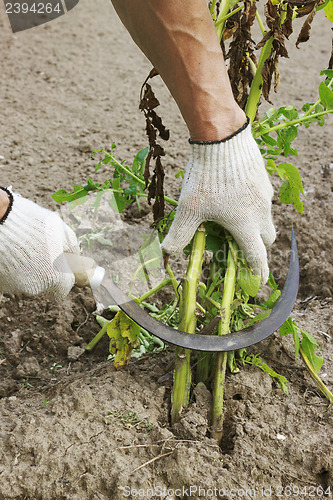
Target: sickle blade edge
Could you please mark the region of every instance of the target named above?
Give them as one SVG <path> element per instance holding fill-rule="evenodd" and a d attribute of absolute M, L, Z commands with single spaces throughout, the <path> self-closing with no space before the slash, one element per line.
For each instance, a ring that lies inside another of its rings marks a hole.
<path fill-rule="evenodd" d="M 147 313 L 137 304 L 133 301 L 116 286 L 110 278 L 104 278 L 102 285 L 115 302 L 120 308 L 124 312 L 134 321 L 140 326 L 149 332 L 167 343 L 194 350 L 208 352 L 232 351 L 248 347 L 263 340 L 276 331 L 288 318 L 293 308 L 297 297 L 299 281 L 299 264 L 296 238 L 292 227 L 291 257 L 286 281 L 280 297 L 268 317 L 256 324 L 248 328 L 236 332 L 221 336 L 215 335 L 209 335 L 191 334 L 174 329 L 161 323 Z"/>

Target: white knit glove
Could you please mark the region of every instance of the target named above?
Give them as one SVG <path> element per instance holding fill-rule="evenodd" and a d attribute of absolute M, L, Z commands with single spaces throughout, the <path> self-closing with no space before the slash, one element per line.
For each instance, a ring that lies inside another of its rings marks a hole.
<path fill-rule="evenodd" d="M 276 236 L 271 216 L 271 202 L 273 191 L 260 151 L 251 133 L 251 126 L 248 119 L 246 124 L 234 134 L 221 141 L 205 143 L 190 141 L 191 155 L 186 170 L 175 218 L 165 239 L 162 244 L 162 249 L 169 255 L 180 251 L 189 243 L 198 227 L 202 222 L 210 220 L 218 223 L 232 234 L 253 270 L 255 274 L 260 275 L 262 284 L 266 283 L 269 273 L 266 248 L 274 242 Z"/>
<path fill-rule="evenodd" d="M 54 264 L 57 258 L 65 252 L 74 253 L 79 253 L 76 236 L 70 227 L 65 224 L 58 215 L 2 187 L 10 197 L 9 209 L 0 221 L 0 292 L 13 294 L 20 293 L 28 295 L 36 295 L 47 292 L 47 294 L 59 301 L 65 298 L 74 284 L 75 278 L 72 272 L 60 272 L 56 270 Z"/>

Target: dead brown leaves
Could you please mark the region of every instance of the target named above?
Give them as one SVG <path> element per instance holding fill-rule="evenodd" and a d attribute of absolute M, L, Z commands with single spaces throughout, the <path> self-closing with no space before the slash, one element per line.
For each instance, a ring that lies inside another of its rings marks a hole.
<path fill-rule="evenodd" d="M 257 44 L 256 49 L 261 49 L 271 37 L 273 38 L 272 45 L 272 52 L 265 62 L 262 71 L 263 82 L 262 93 L 265 100 L 271 103 L 269 96 L 273 78 L 274 76 L 274 89 L 276 92 L 279 84 L 280 76 L 278 66 L 279 57 L 289 57 L 285 44 L 285 39 L 288 39 L 293 31 L 292 22 L 293 8 L 288 3 L 284 21 L 281 23 L 281 17 L 283 6 L 280 4 L 273 5 L 271 1 L 269 0 L 265 6 L 265 14 L 267 26 L 269 30 L 260 42 Z"/>
<path fill-rule="evenodd" d="M 310 37 L 310 31 L 312 22 L 316 13 L 317 7 L 323 4 L 325 0 L 306 0 L 301 3 L 297 8 L 297 17 L 308 16 L 303 24 L 303 25 L 299 34 L 296 43 L 297 48 L 300 43 L 306 42 Z M 294 0 L 288 0 L 288 2 L 294 5 Z"/>
<path fill-rule="evenodd" d="M 164 217 L 164 169 L 162 164 L 161 157 L 165 155 L 165 151 L 161 145 L 157 143 L 157 134 L 166 142 L 169 138 L 169 130 L 166 129 L 159 115 L 154 110 L 160 104 L 151 87 L 147 82 L 152 78 L 158 74 L 153 68 L 142 87 L 139 109 L 144 113 L 146 121 L 146 132 L 149 142 L 149 152 L 146 159 L 145 166 L 144 177 L 146 184 L 146 189 L 148 186 L 148 203 L 151 204 L 151 200 L 155 199 L 153 210 L 154 222 L 158 221 Z M 151 159 L 155 160 L 155 165 L 150 183 L 149 184 L 150 174 Z"/>
<path fill-rule="evenodd" d="M 300 17 L 306 16 L 305 20 L 297 39 L 296 46 L 308 40 L 312 23 L 318 6 L 323 4 L 325 0 L 285 0 L 273 4 L 271 0 L 268 0 L 265 9 L 266 24 L 268 29 L 262 39 L 254 48 L 258 50 L 262 49 L 268 41 L 272 40 L 272 50 L 265 62 L 262 71 L 263 82 L 262 93 L 263 97 L 270 103 L 269 96 L 274 79 L 274 88 L 276 92 L 279 82 L 280 76 L 278 68 L 279 57 L 289 57 L 285 42 L 293 32 L 292 22 L 294 11 Z M 231 17 L 227 21 L 225 30 L 223 34 L 223 42 L 232 37 L 229 50 L 225 58 L 230 60 L 229 69 L 229 76 L 235 98 L 240 106 L 244 109 L 253 77 L 250 58 L 256 65 L 256 57 L 254 53 L 251 35 L 251 30 L 256 13 L 256 5 L 249 0 L 245 0 L 244 9 Z M 221 47 L 224 51 L 224 42 Z"/>
<path fill-rule="evenodd" d="M 256 4 L 248 0 L 245 0 L 244 10 L 234 15 L 227 21 L 223 41 L 232 36 L 233 37 L 226 59 L 230 59 L 229 70 L 229 76 L 231 83 L 234 96 L 240 107 L 244 109 L 248 96 L 248 90 L 251 84 L 253 78 L 253 74 L 248 59 L 249 57 L 256 65 L 256 58 L 254 54 L 253 47 L 254 43 L 251 37 L 251 30 L 256 14 Z"/>

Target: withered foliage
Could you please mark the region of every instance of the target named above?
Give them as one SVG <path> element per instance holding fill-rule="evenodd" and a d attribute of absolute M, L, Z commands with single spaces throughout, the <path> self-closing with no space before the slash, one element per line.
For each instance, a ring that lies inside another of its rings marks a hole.
<path fill-rule="evenodd" d="M 279 82 L 278 62 L 280 57 L 288 57 L 288 52 L 285 43 L 293 31 L 292 21 L 294 8 L 298 18 L 307 16 L 297 39 L 296 46 L 308 40 L 310 35 L 311 24 L 315 15 L 317 7 L 323 4 L 326 0 L 284 0 L 280 3 L 273 4 L 271 0 L 265 4 L 265 14 L 268 30 L 262 39 L 254 48 L 258 50 L 262 48 L 268 40 L 272 38 L 272 52 L 264 64 L 262 71 L 263 82 L 262 95 L 270 103 L 269 96 L 274 78 L 274 88 L 276 92 Z M 229 69 L 229 76 L 236 101 L 244 109 L 248 96 L 251 83 L 253 79 L 249 58 L 256 64 L 256 59 L 253 48 L 253 42 L 251 36 L 251 30 L 256 13 L 256 4 L 246 0 L 242 11 L 235 14 L 227 20 L 221 45 L 225 55 L 224 41 L 232 37 L 228 53 L 225 57 L 230 60 Z"/>
<path fill-rule="evenodd" d="M 286 0 L 293 5 L 298 5 L 297 10 L 297 17 L 302 17 L 307 16 L 307 17 L 302 27 L 297 39 L 296 44 L 298 48 L 299 44 L 308 41 L 310 34 L 311 25 L 315 15 L 317 7 L 321 5 L 326 2 L 323 0 L 308 0 L 297 4 L 297 0 L 296 0 L 296 4 L 293 0 Z"/>
<path fill-rule="evenodd" d="M 162 123 L 162 120 L 155 110 L 160 104 L 148 82 L 148 80 L 159 74 L 154 68 L 148 76 L 141 89 L 140 103 L 139 108 L 145 115 L 146 123 L 146 132 L 149 142 L 149 151 L 145 163 L 144 177 L 146 184 L 146 189 L 148 186 L 148 202 L 151 206 L 151 200 L 155 199 L 153 207 L 153 214 L 155 223 L 164 217 L 164 169 L 162 164 L 161 157 L 165 155 L 165 151 L 161 145 L 157 143 L 157 134 L 166 142 L 169 138 L 169 132 Z M 155 164 L 152 177 L 149 184 L 151 160 L 155 160 Z"/>
<path fill-rule="evenodd" d="M 285 44 L 285 39 L 288 39 L 293 30 L 292 25 L 293 8 L 288 2 L 285 20 L 281 24 L 281 5 L 279 4 L 273 5 L 271 1 L 269 0 L 265 6 L 265 14 L 267 26 L 269 30 L 260 42 L 257 44 L 256 49 L 261 49 L 270 38 L 273 37 L 272 48 L 272 52 L 265 62 L 262 71 L 263 82 L 262 93 L 264 98 L 271 103 L 269 97 L 273 76 L 274 78 L 274 89 L 276 92 L 279 82 L 279 76 L 278 65 L 279 57 L 289 57 Z"/>
<path fill-rule="evenodd" d="M 229 70 L 229 76 L 234 96 L 240 107 L 244 109 L 248 96 L 249 88 L 253 79 L 253 74 L 248 59 L 249 57 L 256 65 L 256 59 L 253 48 L 254 43 L 251 37 L 251 30 L 256 14 L 256 4 L 248 0 L 245 0 L 244 6 L 244 10 L 237 13 L 227 20 L 223 41 L 232 36 L 233 38 L 225 59 L 230 59 Z"/>

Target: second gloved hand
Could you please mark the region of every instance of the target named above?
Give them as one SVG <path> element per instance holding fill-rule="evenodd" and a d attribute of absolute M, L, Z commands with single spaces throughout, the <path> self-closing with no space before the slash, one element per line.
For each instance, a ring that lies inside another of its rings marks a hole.
<path fill-rule="evenodd" d="M 266 247 L 274 242 L 276 235 L 271 216 L 271 203 L 273 191 L 260 151 L 251 133 L 251 126 L 248 120 L 245 125 L 233 135 L 221 141 L 206 143 L 194 142 L 190 141 L 191 155 L 186 170 L 178 206 L 174 220 L 167 235 L 162 244 L 162 248 L 168 255 L 181 251 L 190 241 L 199 225 L 206 220 L 214 221 L 222 226 L 232 234 L 254 272 L 260 276 L 262 284 L 266 283 L 269 275 Z"/>
<path fill-rule="evenodd" d="M 15 294 L 20 293 L 27 295 L 37 295 L 46 292 L 58 301 L 64 299 L 75 283 L 75 278 L 68 268 L 62 267 L 62 271 L 55 269 L 55 263 L 65 252 L 78 254 L 79 250 L 75 234 L 70 227 L 65 224 L 57 214 L 43 208 L 29 200 L 4 188 L 0 188 L 6 191 L 11 200 L 6 214 L 0 221 L 0 292 Z"/>

